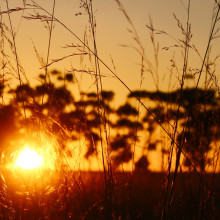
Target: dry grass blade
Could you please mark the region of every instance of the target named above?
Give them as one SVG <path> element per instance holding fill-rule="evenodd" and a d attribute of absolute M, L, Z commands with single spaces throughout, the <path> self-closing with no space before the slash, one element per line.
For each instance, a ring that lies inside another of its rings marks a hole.
<path fill-rule="evenodd" d="M 22 81 L 20 72 L 20 68 L 18 56 L 17 51 L 15 39 L 15 35 L 13 30 L 12 23 L 10 15 L 10 12 L 8 15 L 10 26 L 10 31 L 12 36 L 13 42 L 14 53 L 16 62 L 17 72 L 19 80 L 20 86 L 22 86 Z M 26 118 L 26 111 L 24 102 L 23 103 L 23 108 L 24 114 L 24 118 Z M 7 8 L 7 10 L 11 10 L 9 8 L 9 5 L 8 0 L 6 0 Z M 23 99 L 24 100 L 23 93 L 22 89 L 21 91 L 21 95 Z"/>
<path fill-rule="evenodd" d="M 55 63 L 63 60 L 70 57 L 77 56 L 88 55 L 88 53 L 87 52 L 83 52 L 81 53 L 74 53 L 70 55 L 68 55 L 58 59 L 53 59 L 52 62 L 51 62 L 46 65 L 41 67 L 40 69 L 45 69 L 45 68 L 50 66 Z"/>

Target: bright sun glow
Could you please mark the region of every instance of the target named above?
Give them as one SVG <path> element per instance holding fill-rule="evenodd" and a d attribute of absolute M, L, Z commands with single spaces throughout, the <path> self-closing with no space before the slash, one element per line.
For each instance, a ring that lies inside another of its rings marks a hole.
<path fill-rule="evenodd" d="M 20 153 L 15 164 L 16 167 L 19 167 L 23 169 L 33 169 L 41 167 L 43 164 L 43 158 L 35 151 L 27 147 Z"/>

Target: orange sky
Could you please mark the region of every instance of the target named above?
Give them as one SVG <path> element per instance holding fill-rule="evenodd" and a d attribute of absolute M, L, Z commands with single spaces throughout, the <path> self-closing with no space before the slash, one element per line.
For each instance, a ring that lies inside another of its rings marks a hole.
<path fill-rule="evenodd" d="M 97 38 L 98 52 L 101 58 L 113 69 L 110 56 L 113 58 L 119 77 L 132 89 L 140 88 L 140 67 L 141 57 L 131 48 L 124 48 L 119 45 L 123 44 L 137 46 L 126 29 L 130 27 L 114 0 L 97 0 L 93 2 L 97 26 Z M 186 7 L 188 1 L 160 0 L 155 1 L 151 0 L 141 0 L 137 1 L 127 0 L 122 2 L 135 27 L 145 49 L 147 57 L 154 65 L 154 60 L 152 54 L 152 45 L 149 39 L 149 32 L 146 27 L 149 22 L 149 15 L 152 18 L 155 28 L 165 31 L 177 39 L 182 39 L 183 37 L 175 19 L 174 20 L 173 13 L 178 17 L 185 27 L 187 14 L 184 3 Z M 48 36 L 48 31 L 43 27 L 43 23 L 35 20 L 20 20 L 22 12 L 11 13 L 14 30 L 17 30 L 16 40 L 18 55 L 30 81 L 34 81 L 35 76 L 39 73 L 39 66 L 33 47 L 32 40 L 34 43 L 39 53 L 46 59 L 47 54 Z M 214 1 L 198 0 L 193 0 L 191 3 L 191 12 L 190 16 L 192 25 L 193 38 L 193 42 L 203 57 L 207 44 L 210 30 L 211 18 Z M 76 16 L 74 15 L 82 10 L 79 7 L 79 1 L 67 0 L 66 1 L 56 0 L 55 15 L 60 20 L 82 39 L 86 26 L 88 30 L 88 19 L 86 15 Z M 73 52 L 72 50 L 63 48 L 66 44 L 78 44 L 79 42 L 66 30 L 58 24 L 56 24 L 52 36 L 50 56 L 50 60 L 60 58 Z M 163 35 L 156 35 L 156 41 L 160 42 L 159 61 L 159 87 L 162 89 L 168 89 L 168 81 L 170 62 L 174 49 L 169 51 L 162 50 L 161 48 L 175 44 L 175 41 L 168 37 Z M 78 67 L 79 63 L 78 58 L 71 58 L 52 66 L 50 68 L 70 69 L 72 65 Z M 111 85 L 114 83 L 114 87 L 125 93 L 127 91 L 122 89 L 123 86 L 114 79 L 108 78 L 104 80 L 105 88 L 112 89 Z M 156 89 L 149 73 L 145 72 L 143 86 L 148 89 Z M 190 63 L 193 68 L 201 68 L 201 62 L 193 51 L 190 55 Z M 47 10 L 51 12 L 52 10 L 53 1 L 36 0 L 36 2 Z M 183 61 L 179 49 L 175 49 L 176 62 L 179 62 L 179 69 L 181 69 Z M 84 76 L 86 80 L 82 83 L 83 89 L 87 90 L 93 81 L 88 76 Z M 219 38 L 214 41 L 213 58 L 220 50 Z M 21 6 L 23 1 L 15 1 L 9 1 L 10 8 Z M 3 1 L 0 6 L 4 12 L 7 8 Z M 7 14 L 3 14 L 3 18 L 6 23 L 8 19 Z M 110 74 L 105 68 L 101 68 L 103 73 Z M 25 16 L 32 12 L 28 9 L 25 13 Z M 174 75 L 173 83 L 175 84 L 176 80 Z"/>

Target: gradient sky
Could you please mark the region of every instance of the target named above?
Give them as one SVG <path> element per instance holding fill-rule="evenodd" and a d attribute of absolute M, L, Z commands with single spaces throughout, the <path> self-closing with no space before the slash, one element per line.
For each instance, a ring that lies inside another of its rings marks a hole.
<path fill-rule="evenodd" d="M 137 47 L 131 35 L 127 30 L 130 26 L 114 0 L 94 0 L 94 10 L 97 26 L 96 34 L 97 40 L 98 53 L 101 59 L 104 60 L 109 67 L 113 69 L 111 58 L 113 59 L 117 74 L 128 86 L 132 90 L 140 88 L 141 57 L 134 49 L 120 46 L 122 44 L 130 45 Z M 149 31 L 146 26 L 149 22 L 149 16 L 151 17 L 155 28 L 166 31 L 175 39 L 184 39 L 180 29 L 173 15 L 173 12 L 185 28 L 186 26 L 188 0 L 122 0 L 121 2 L 133 23 L 142 44 L 145 50 L 147 58 L 154 64 L 154 60 L 152 43 L 150 42 Z M 45 60 L 47 56 L 48 40 L 48 30 L 44 27 L 44 23 L 37 20 L 27 20 L 22 17 L 22 12 L 15 12 L 10 14 L 14 31 L 16 31 L 16 43 L 18 56 L 25 71 L 28 79 L 32 83 L 37 83 L 36 77 L 42 71 L 34 51 L 33 42 L 39 53 Z M 191 0 L 190 20 L 192 27 L 193 36 L 192 41 L 203 58 L 207 45 L 210 32 L 212 15 L 214 0 Z M 82 40 L 86 29 L 87 31 L 89 40 L 90 40 L 88 18 L 80 7 L 80 0 L 56 0 L 55 17 L 61 21 Z M 171 46 L 177 43 L 172 38 L 165 35 L 156 35 L 156 41 L 160 43 L 159 58 L 159 89 L 167 90 L 169 86 L 170 69 L 171 65 L 170 61 L 174 55 L 180 74 L 183 63 L 182 50 L 178 48 L 174 48 L 167 51 L 161 48 Z M 63 48 L 68 44 L 80 44 L 80 42 L 59 24 L 56 23 L 52 35 L 50 55 L 49 60 L 61 58 L 74 52 L 71 48 Z M 118 80 L 113 77 L 103 78 L 104 89 L 116 91 L 116 99 L 117 103 L 126 101 L 121 97 L 125 97 L 129 93 L 126 89 Z M 79 63 L 79 57 L 64 60 L 51 66 L 49 69 L 53 69 L 57 68 L 62 71 L 66 69 L 71 69 L 71 66 L 77 68 L 83 68 Z M 86 92 L 93 90 L 94 79 L 87 74 L 76 73 L 81 89 Z M 200 69 L 202 62 L 195 52 L 191 51 L 189 58 L 189 64 L 192 69 L 196 68 Z M 145 71 L 142 89 L 154 89 L 156 88 L 150 74 Z M 211 56 L 211 60 L 220 52 L 220 37 L 212 41 L 213 46 Z M 36 2 L 48 11 L 52 13 L 53 0 L 36 0 Z M 23 0 L 8 0 L 10 8 L 22 7 Z M 181 76 L 175 73 L 172 76 L 171 89 L 179 87 L 178 79 Z M 5 1 L 0 1 L 1 12 L 7 10 Z M 8 25 L 8 14 L 2 14 L 3 21 Z M 101 72 L 107 75 L 111 75 L 105 68 L 101 66 Z M 33 10 L 25 10 L 24 16 L 32 15 Z M 152 167 L 156 166 L 157 162 L 156 159 L 152 161 Z M 84 63 L 85 67 L 91 69 L 90 64 Z M 217 70 L 219 70 L 219 62 L 217 59 Z M 82 15 L 78 16 L 74 14 L 82 12 Z M 219 79 L 219 72 L 216 71 L 216 75 Z M 5 47 L 9 54 L 9 49 Z M 32 3 L 27 0 L 26 3 Z M 220 27 L 218 23 L 216 28 Z"/>
<path fill-rule="evenodd" d="M 130 27 L 114 0 L 94 0 L 94 8 L 97 26 L 97 43 L 99 56 L 113 69 L 111 57 L 114 61 L 118 76 L 132 89 L 137 89 L 140 85 L 140 69 L 141 57 L 131 48 L 124 48 L 119 45 L 123 44 L 137 46 L 133 40 L 131 34 L 126 30 Z M 178 27 L 173 15 L 174 12 L 185 28 L 186 24 L 187 12 L 186 8 L 189 1 L 177 0 L 141 0 L 135 1 L 131 0 L 121 1 L 124 6 L 134 25 L 145 49 L 147 56 L 154 66 L 154 60 L 152 54 L 152 45 L 150 41 L 149 34 L 146 24 L 149 24 L 149 16 L 151 16 L 155 28 L 165 31 L 177 39 L 183 39 L 183 35 Z M 33 41 L 39 53 L 46 59 L 47 54 L 48 36 L 48 32 L 41 21 L 21 19 L 22 12 L 11 13 L 14 30 L 17 30 L 16 40 L 18 55 L 30 81 L 34 81 L 35 76 L 40 72 L 39 67 L 33 47 Z M 214 1 L 200 0 L 191 0 L 191 6 L 190 19 L 192 24 L 193 42 L 203 58 L 207 44 L 211 25 L 211 19 Z M 75 14 L 83 10 L 79 8 L 80 1 L 66 0 L 56 0 L 55 16 L 73 31 L 78 36 L 82 39 L 86 28 L 88 29 L 88 19 L 87 15 L 75 16 Z M 156 35 L 156 41 L 160 42 L 159 61 L 159 76 L 160 80 L 159 87 L 162 89 L 167 89 L 169 76 L 170 60 L 175 51 L 175 58 L 179 65 L 178 67 L 181 72 L 183 62 L 180 49 L 172 49 L 168 51 L 162 50 L 162 48 L 172 46 L 176 42 L 172 39 L 164 35 Z M 52 34 L 50 60 L 60 58 L 73 52 L 72 49 L 68 49 L 62 48 L 67 44 L 80 44 L 70 33 L 58 24 L 55 24 L 55 28 Z M 71 65 L 75 67 L 79 67 L 79 62 L 78 58 L 70 58 L 50 67 L 50 69 L 57 68 L 61 70 L 70 69 Z M 111 85 L 123 92 L 122 85 L 112 78 L 106 78 L 104 81 L 105 88 L 112 89 Z M 190 64 L 192 68 L 201 68 L 201 62 L 194 52 L 190 52 Z M 149 73 L 145 72 L 144 77 L 143 88 L 156 89 Z M 50 12 L 52 11 L 53 1 L 36 0 L 36 2 Z M 219 38 L 213 41 L 213 57 L 217 55 L 220 50 Z M 88 89 L 93 81 L 90 77 L 84 76 L 86 82 L 82 84 L 84 90 Z M 8 0 L 10 8 L 22 6 L 23 1 L 16 1 Z M 5 0 L 1 4 L 2 11 L 6 10 Z M 3 14 L 3 18 L 6 23 L 8 19 L 7 14 Z M 33 12 L 27 9 L 23 15 L 27 15 Z M 105 68 L 101 68 L 103 73 L 110 74 Z M 175 74 L 173 84 L 176 85 Z"/>

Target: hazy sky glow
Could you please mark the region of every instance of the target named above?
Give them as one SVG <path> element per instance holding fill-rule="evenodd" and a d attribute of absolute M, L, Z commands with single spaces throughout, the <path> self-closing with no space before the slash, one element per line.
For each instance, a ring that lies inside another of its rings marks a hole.
<path fill-rule="evenodd" d="M 97 26 L 97 40 L 98 52 L 101 58 L 113 69 L 110 56 L 114 61 L 118 75 L 126 82 L 131 89 L 139 88 L 140 82 L 140 67 L 141 57 L 131 48 L 126 48 L 119 46 L 122 44 L 137 46 L 133 40 L 131 34 L 126 30 L 130 27 L 114 0 L 107 0 L 105 1 L 97 0 L 93 2 Z M 170 0 L 166 1 L 160 0 L 156 1 L 150 0 L 143 0 L 135 1 L 129 0 L 127 1 L 121 1 L 131 19 L 145 49 L 147 57 L 154 63 L 152 52 L 152 45 L 150 41 L 149 34 L 146 24 L 149 24 L 149 16 L 151 16 L 155 28 L 165 31 L 177 39 L 184 39 L 173 15 L 174 12 L 185 28 L 186 25 L 187 13 L 186 8 L 189 1 L 178 1 Z M 34 81 L 35 76 L 40 72 L 39 67 L 40 67 L 35 54 L 32 41 L 33 41 L 40 55 L 46 59 L 47 54 L 48 36 L 48 32 L 43 23 L 37 20 L 31 20 L 21 19 L 22 12 L 15 12 L 10 14 L 12 19 L 14 30 L 17 31 L 16 40 L 18 55 L 30 81 Z M 190 19 L 192 24 L 192 30 L 193 36 L 192 41 L 203 57 L 207 45 L 211 24 L 211 19 L 214 1 L 198 0 L 193 0 L 191 3 Z M 84 31 L 89 29 L 88 18 L 79 7 L 80 5 L 79 1 L 66 0 L 66 1 L 56 0 L 55 16 L 67 26 L 78 36 L 83 40 Z M 159 67 L 160 89 L 167 89 L 167 83 L 169 72 L 167 69 L 171 65 L 170 60 L 175 50 L 176 62 L 179 63 L 179 69 L 181 69 L 183 63 L 180 49 L 176 48 L 168 51 L 162 50 L 163 47 L 168 47 L 174 45 L 175 41 L 169 37 L 164 35 L 156 35 L 156 41 L 160 42 L 159 61 Z M 64 56 L 73 53 L 72 49 L 68 49 L 62 48 L 68 44 L 80 44 L 68 31 L 56 23 L 52 35 L 51 47 L 49 60 L 61 58 Z M 73 66 L 79 67 L 79 59 L 77 58 L 66 59 L 50 67 L 50 68 L 69 69 Z M 190 65 L 194 68 L 201 68 L 201 62 L 197 55 L 192 51 L 190 55 Z M 155 89 L 152 82 L 152 77 L 146 71 L 144 83 L 145 88 Z M 36 2 L 50 12 L 52 11 L 53 1 L 45 1 L 41 0 Z M 220 50 L 219 38 L 213 41 L 213 58 Z M 9 1 L 9 8 L 22 7 L 23 1 Z M 1 11 L 7 10 L 5 1 L 1 2 Z M 110 89 L 108 84 L 113 79 L 107 78 L 104 82 L 106 87 Z M 8 20 L 7 14 L 3 14 L 2 18 L 7 24 Z M 84 85 L 84 89 L 88 89 L 92 80 L 88 79 L 88 84 Z M 33 14 L 33 10 L 26 10 L 23 15 Z M 113 80 L 118 89 L 122 87 L 116 80 Z M 109 74 L 106 69 L 102 68 L 103 73 Z M 83 13 L 79 16 L 74 15 L 79 12 Z M 31 3 L 30 0 L 25 3 Z M 174 84 L 176 83 L 174 75 Z"/>
<path fill-rule="evenodd" d="M 183 67 L 183 49 L 176 47 L 172 47 L 177 41 L 181 39 L 185 40 L 181 30 L 177 25 L 177 18 L 185 29 L 187 18 L 187 0 L 123 0 L 121 1 L 135 28 L 145 51 L 146 57 L 151 63 L 154 69 L 156 67 L 154 57 L 152 44 L 150 40 L 150 33 L 146 25 L 149 24 L 149 16 L 152 19 L 154 28 L 164 31 L 170 35 L 162 34 L 155 35 L 156 44 L 159 43 L 159 64 L 158 68 L 159 86 L 160 90 L 175 89 L 180 87 L 179 81 L 181 72 Z M 128 21 L 118 7 L 116 1 L 112 0 L 95 0 L 93 5 L 96 21 L 96 38 L 99 57 L 114 71 L 113 61 L 116 69 L 116 73 L 127 86 L 132 90 L 139 89 L 141 82 L 140 74 L 141 72 L 141 56 L 132 47 L 137 48 L 139 47 L 127 29 L 132 28 Z M 37 76 L 39 73 L 44 71 L 38 61 L 34 48 L 34 45 L 40 56 L 46 60 L 48 48 L 49 31 L 45 27 L 45 23 L 38 20 L 27 20 L 24 16 L 29 16 L 35 12 L 31 9 L 10 13 L 13 29 L 16 33 L 15 39 L 18 57 L 29 81 L 33 84 L 38 83 Z M 191 0 L 190 16 L 190 20 L 193 37 L 192 42 L 195 46 L 203 59 L 206 49 L 212 23 L 212 14 L 215 0 Z M 88 17 L 80 7 L 80 0 L 57 0 L 55 8 L 55 16 L 82 40 L 86 31 L 90 48 L 93 48 L 89 24 Z M 78 40 L 69 32 L 56 21 L 52 32 L 52 36 L 49 63 L 54 59 L 58 59 L 76 52 L 76 49 L 64 47 L 72 44 L 82 46 Z M 117 104 L 121 104 L 126 100 L 121 98 L 126 96 L 128 92 L 126 89 L 105 67 L 101 65 L 101 73 L 109 77 L 103 78 L 103 88 L 107 90 L 115 90 Z M 65 59 L 50 66 L 48 70 L 57 69 L 64 71 L 72 69 L 70 68 L 92 70 L 92 65 L 85 59 L 84 63 L 80 63 L 80 57 L 76 56 Z M 87 92 L 95 90 L 93 77 L 87 74 L 75 73 L 80 85 L 81 90 Z M 191 50 L 189 56 L 189 66 L 192 70 L 201 68 L 202 62 L 200 58 L 195 51 Z M 150 73 L 145 71 L 142 85 L 142 89 L 153 90 L 157 89 Z M 217 56 L 220 50 L 220 38 L 216 38 L 212 43 L 212 52 L 210 58 L 212 60 Z M 53 0 L 37 0 L 35 2 L 51 13 L 53 6 Z M 9 8 L 23 7 L 23 0 L 8 0 Z M 179 72 L 174 73 L 169 82 L 170 76 L 171 61 L 174 57 Z M 158 170 L 158 156 L 153 152 L 151 156 L 151 167 Z M 10 55 L 11 62 L 15 65 L 13 54 L 10 51 L 9 46 L 4 46 L 5 53 Z M 8 13 L 2 13 L 1 20 L 9 26 Z M 0 1 L 0 11 L 7 11 L 6 0 Z M 216 62 L 216 77 L 219 78 L 219 59 Z M 34 10 L 42 15 L 46 13 L 40 10 Z M 32 0 L 27 0 L 25 4 L 32 4 Z M 195 85 L 197 74 L 194 81 L 189 85 Z M 203 86 L 203 74 L 200 86 Z M 162 49 L 165 47 L 171 47 L 169 50 Z M 219 23 L 217 23 L 216 29 L 220 27 Z M 13 82 L 19 82 L 12 77 Z M 74 85 L 77 90 L 79 85 Z M 33 7 L 26 5 L 28 9 Z M 126 47 L 121 45 L 129 45 Z M 83 14 L 76 16 L 79 13 Z"/>

